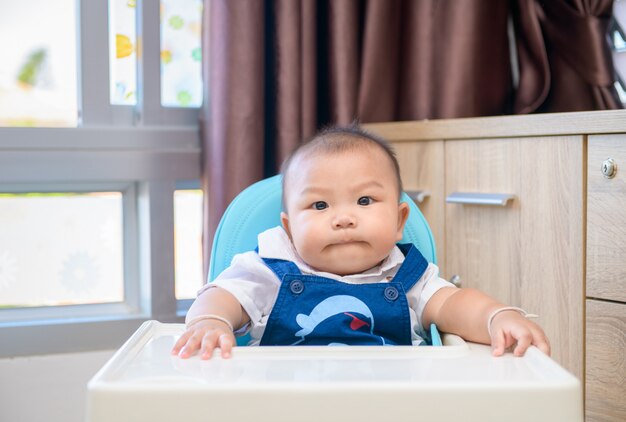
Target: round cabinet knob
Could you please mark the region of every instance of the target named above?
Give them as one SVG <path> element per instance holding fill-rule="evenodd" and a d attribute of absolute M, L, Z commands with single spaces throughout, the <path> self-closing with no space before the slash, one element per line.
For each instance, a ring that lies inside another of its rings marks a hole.
<path fill-rule="evenodd" d="M 602 167 L 601 170 L 605 178 L 611 178 L 615 177 L 617 170 L 617 165 L 615 162 L 612 158 L 608 158 L 602 163 Z"/>
<path fill-rule="evenodd" d="M 454 275 L 450 278 L 449 282 L 450 282 L 456 286 L 459 287 L 461 287 L 461 277 L 458 275 Z"/>

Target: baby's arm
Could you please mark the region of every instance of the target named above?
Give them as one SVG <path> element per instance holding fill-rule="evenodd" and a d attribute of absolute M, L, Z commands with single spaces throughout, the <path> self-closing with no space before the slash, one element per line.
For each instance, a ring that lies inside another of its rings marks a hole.
<path fill-rule="evenodd" d="M 229 357 L 232 348 L 235 344 L 235 338 L 233 332 L 247 324 L 250 319 L 239 302 L 231 293 L 219 287 L 212 287 L 200 294 L 192 304 L 186 317 L 187 329 L 173 347 L 172 354 L 186 359 L 199 350 L 201 354 L 201 359 L 209 359 L 217 346 L 221 349 L 221 356 L 225 358 Z"/>
<path fill-rule="evenodd" d="M 515 310 L 508 310 L 497 313 L 491 321 L 491 336 L 487 327 L 489 317 L 495 311 L 505 306 L 481 292 L 474 289 L 465 288 L 461 289 L 446 287 L 438 290 L 430 299 L 424 308 L 423 319 L 424 326 L 428 327 L 434 322 L 441 331 L 457 334 L 467 340 L 485 344 L 491 344 L 494 357 L 504 354 L 505 349 L 517 343 L 513 353 L 517 356 L 522 356 L 530 345 L 534 345 L 545 353 L 550 355 L 550 347 L 547 339 L 543 331 L 538 325 L 527 319 Z"/>

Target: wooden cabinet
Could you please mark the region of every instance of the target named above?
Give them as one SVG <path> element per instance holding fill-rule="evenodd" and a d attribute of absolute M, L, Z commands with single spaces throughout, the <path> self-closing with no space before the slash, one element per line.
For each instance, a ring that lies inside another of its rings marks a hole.
<path fill-rule="evenodd" d="M 586 335 L 586 415 L 588 421 L 626 421 L 626 171 L 626 135 L 595 135 L 588 138 L 587 179 L 587 218 Z M 612 165 L 615 172 L 609 173 Z"/>
<path fill-rule="evenodd" d="M 506 304 L 518 306 L 540 315 L 539 321 L 550 339 L 554 359 L 579 378 L 583 378 L 584 272 L 583 248 L 584 242 L 584 182 L 583 171 L 585 138 L 581 135 L 563 136 L 417 141 L 396 141 L 392 132 L 386 136 L 392 143 L 398 157 L 405 190 L 421 190 L 430 192 L 430 197 L 419 205 L 431 227 L 435 238 L 441 275 L 446 279 L 459 274 L 462 286 L 478 288 Z M 504 206 L 447 203 L 446 198 L 454 193 L 508 194 L 514 197 Z"/>
<path fill-rule="evenodd" d="M 553 359 L 582 379 L 583 365 L 583 184 L 581 170 L 583 163 L 583 136 L 562 136 L 477 140 L 445 141 L 445 183 L 447 196 L 457 192 L 468 193 L 508 194 L 514 196 L 505 206 L 447 203 L 445 217 L 446 273 L 461 275 L 462 286 L 478 288 L 505 303 L 521 307 L 540 316 L 538 321 L 551 341 Z"/>
<path fill-rule="evenodd" d="M 405 188 L 429 190 L 432 197 L 420 205 L 434 233 L 441 272 L 446 279 L 459 274 L 463 286 L 476 287 L 505 302 L 540 315 L 539 322 L 548 334 L 555 359 L 586 385 L 586 414 L 589 421 L 626 421 L 626 111 L 608 111 L 407 122 L 391 122 L 367 125 L 368 129 L 389 140 L 398 153 Z M 511 194 L 514 198 L 505 206 L 470 205 L 446 202 L 446 197 L 457 192 Z M 613 158 L 618 170 L 613 178 L 604 177 L 601 166 L 609 158 Z"/>

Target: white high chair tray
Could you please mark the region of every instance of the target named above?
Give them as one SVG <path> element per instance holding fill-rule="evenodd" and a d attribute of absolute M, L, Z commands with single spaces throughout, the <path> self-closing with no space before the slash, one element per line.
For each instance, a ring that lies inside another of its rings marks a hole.
<path fill-rule="evenodd" d="M 532 346 L 522 358 L 509 355 L 493 358 L 489 347 L 465 342 L 457 336 L 444 335 L 444 347 L 420 346 L 353 346 L 237 347 L 229 359 L 222 359 L 217 352 L 211 360 L 201 361 L 197 355 L 186 360 L 170 355 L 171 348 L 184 329 L 183 324 L 165 324 L 148 320 L 136 332 L 88 383 L 87 400 L 87 421 L 94 422 L 220 421 L 290 421 L 481 421 L 583 421 L 582 392 L 580 382 L 551 359 Z"/>

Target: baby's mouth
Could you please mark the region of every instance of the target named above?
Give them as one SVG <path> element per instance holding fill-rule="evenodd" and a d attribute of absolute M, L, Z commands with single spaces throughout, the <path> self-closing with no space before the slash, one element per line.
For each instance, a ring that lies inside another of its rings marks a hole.
<path fill-rule="evenodd" d="M 338 245 L 343 245 L 354 244 L 363 243 L 362 241 L 353 239 L 342 239 L 338 241 L 333 243 L 333 244 Z"/>
<path fill-rule="evenodd" d="M 337 250 L 341 250 L 345 247 L 359 246 L 367 244 L 365 243 L 367 242 L 351 239 L 350 240 L 342 239 L 328 244 L 328 245 L 324 248 L 329 250 L 337 248 Z"/>

